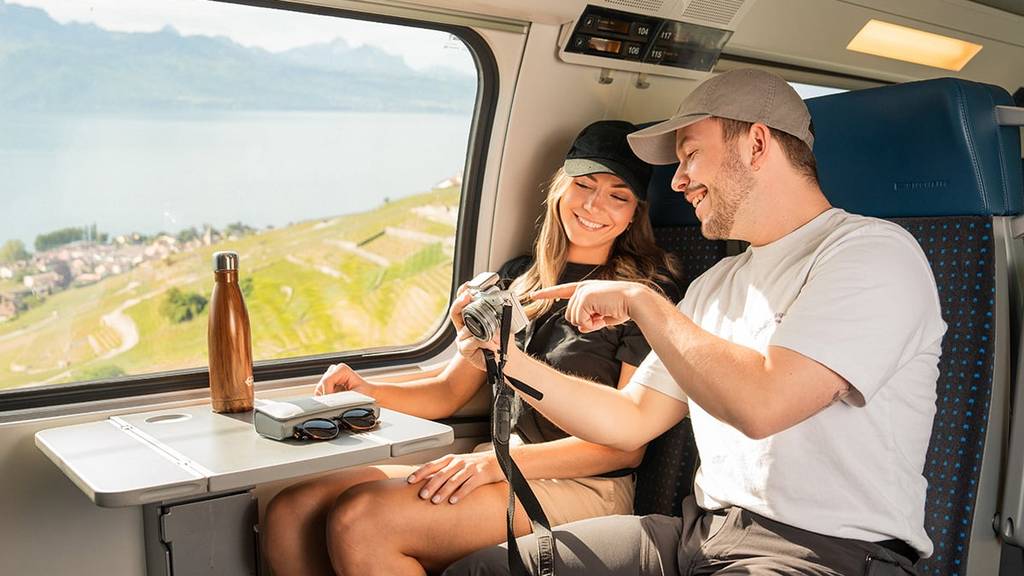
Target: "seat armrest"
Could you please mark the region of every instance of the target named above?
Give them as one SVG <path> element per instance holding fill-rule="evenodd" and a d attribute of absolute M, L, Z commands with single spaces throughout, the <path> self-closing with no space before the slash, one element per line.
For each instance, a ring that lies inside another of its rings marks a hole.
<path fill-rule="evenodd" d="M 1003 126 L 1024 126 L 1024 107 L 1008 106 L 995 106 L 997 123 Z"/>

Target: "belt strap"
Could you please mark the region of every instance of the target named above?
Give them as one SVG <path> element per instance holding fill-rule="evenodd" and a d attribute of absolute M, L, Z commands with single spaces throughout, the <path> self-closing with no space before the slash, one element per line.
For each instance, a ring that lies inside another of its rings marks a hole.
<path fill-rule="evenodd" d="M 500 344 L 498 358 L 489 350 L 482 350 L 486 363 L 488 380 L 496 394 L 492 414 L 492 442 L 498 463 L 509 484 L 509 493 L 506 519 L 509 568 L 513 576 L 529 576 L 530 572 L 524 563 L 519 552 L 514 531 L 514 518 L 515 500 L 517 496 L 531 522 L 538 549 L 538 576 L 554 576 L 554 538 L 547 518 L 533 491 L 509 453 L 509 441 L 511 434 L 511 410 L 514 393 L 503 373 L 511 323 L 511 306 L 504 305 L 500 327 Z M 513 381 L 518 389 L 539 400 L 544 396 L 538 391 L 524 384 Z"/>
<path fill-rule="evenodd" d="M 888 540 L 875 542 L 878 545 L 904 557 L 909 560 L 911 564 L 915 564 L 919 561 L 919 556 L 916 550 L 903 540 L 895 539 Z"/>

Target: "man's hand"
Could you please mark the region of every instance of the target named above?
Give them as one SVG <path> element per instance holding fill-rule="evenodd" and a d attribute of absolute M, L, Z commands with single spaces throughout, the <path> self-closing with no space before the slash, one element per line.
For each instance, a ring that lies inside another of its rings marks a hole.
<path fill-rule="evenodd" d="M 335 365 L 331 365 L 320 379 L 314 391 L 314 395 L 322 395 L 337 392 L 351 390 L 373 396 L 372 391 L 372 385 L 360 376 L 347 364 L 342 363 Z"/>
<path fill-rule="evenodd" d="M 503 481 L 504 477 L 493 451 L 466 454 L 448 455 L 425 464 L 408 477 L 407 481 L 411 484 L 427 480 L 418 492 L 420 498 L 438 504 L 446 501 L 454 505 L 478 487 L 488 484 Z"/>
<path fill-rule="evenodd" d="M 592 280 L 555 286 L 533 292 L 530 296 L 534 299 L 569 298 L 569 302 L 565 314 L 566 319 L 584 333 L 591 332 L 625 322 L 630 319 L 629 302 L 644 287 L 636 283 L 617 281 Z"/>

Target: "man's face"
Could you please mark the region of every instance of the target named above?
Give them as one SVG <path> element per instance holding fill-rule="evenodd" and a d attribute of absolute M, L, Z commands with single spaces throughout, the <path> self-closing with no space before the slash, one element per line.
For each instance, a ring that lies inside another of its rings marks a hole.
<path fill-rule="evenodd" d="M 672 189 L 685 194 L 686 200 L 694 206 L 705 237 L 711 239 L 735 238 L 733 234 L 737 213 L 746 201 L 755 183 L 751 169 L 744 164 L 737 149 L 738 142 L 743 140 L 743 136 L 731 142 L 726 142 L 719 121 L 709 118 L 676 131 L 676 151 L 680 163 L 672 182 Z"/>

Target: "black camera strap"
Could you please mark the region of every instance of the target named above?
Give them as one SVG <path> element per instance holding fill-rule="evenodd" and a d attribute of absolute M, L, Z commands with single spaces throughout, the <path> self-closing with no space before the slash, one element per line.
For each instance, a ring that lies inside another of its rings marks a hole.
<path fill-rule="evenodd" d="M 494 404 L 492 412 L 492 442 L 498 462 L 509 484 L 509 492 L 507 514 L 507 539 L 509 568 L 513 576 L 529 576 L 530 572 L 524 563 L 519 552 L 514 531 L 515 498 L 518 498 L 531 523 L 538 547 L 538 576 L 554 576 L 554 539 L 548 519 L 534 493 L 510 454 L 511 415 L 514 393 L 503 373 L 508 345 L 511 320 L 511 307 L 506 304 L 503 308 L 500 326 L 500 344 L 497 359 L 491 350 L 482 350 L 486 363 L 488 381 L 495 392 Z M 513 386 L 539 401 L 544 394 L 523 383 L 511 380 Z"/>

